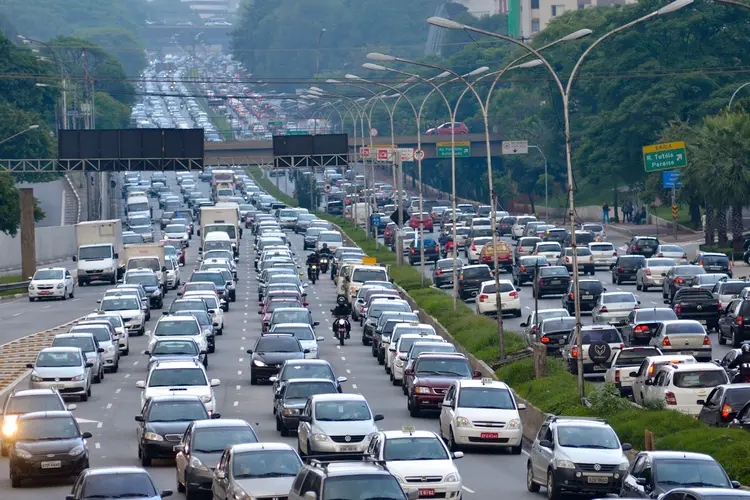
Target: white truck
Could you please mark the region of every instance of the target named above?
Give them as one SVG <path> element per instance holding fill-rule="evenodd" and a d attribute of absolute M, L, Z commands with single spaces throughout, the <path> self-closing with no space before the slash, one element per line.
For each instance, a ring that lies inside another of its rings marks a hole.
<path fill-rule="evenodd" d="M 232 242 L 233 251 L 235 256 L 239 255 L 241 233 L 239 211 L 239 206 L 234 203 L 223 203 L 224 206 L 202 207 L 200 214 L 200 221 L 201 225 L 199 234 L 202 239 L 202 247 L 205 242 L 205 235 L 212 232 L 226 232 L 229 236 Z"/>
<path fill-rule="evenodd" d="M 369 216 L 368 203 L 353 203 L 351 207 L 351 217 L 354 224 L 364 227 Z"/>
<path fill-rule="evenodd" d="M 167 278 L 165 256 L 164 245 L 162 241 L 157 243 L 151 243 L 133 244 L 125 245 L 124 250 L 125 269 L 127 270 L 147 268 L 153 270 L 156 274 L 158 279 L 161 284 L 165 295 L 167 288 Z"/>
<path fill-rule="evenodd" d="M 73 257 L 73 261 L 77 262 L 77 278 L 79 287 L 94 281 L 106 281 L 114 285 L 124 272 L 124 259 L 122 237 L 122 223 L 120 219 L 82 222 L 76 225 L 77 255 Z"/>

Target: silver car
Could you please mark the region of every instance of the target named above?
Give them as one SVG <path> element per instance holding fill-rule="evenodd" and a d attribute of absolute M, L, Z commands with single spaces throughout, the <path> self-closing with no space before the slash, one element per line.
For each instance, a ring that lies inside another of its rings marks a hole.
<path fill-rule="evenodd" d="M 655 257 L 672 259 L 679 265 L 684 265 L 688 264 L 688 260 L 686 252 L 682 246 L 678 245 L 663 244 L 657 247 L 654 253 Z"/>
<path fill-rule="evenodd" d="M 52 347 L 76 347 L 83 351 L 88 362 L 92 363 L 91 369 L 92 379 L 93 383 L 100 383 L 104 377 L 104 365 L 101 354 L 105 351 L 99 345 L 95 337 L 90 333 L 67 333 L 56 335 L 53 340 Z"/>
<path fill-rule="evenodd" d="M 101 355 L 105 369 L 115 374 L 119 369 L 120 352 L 117 338 L 114 329 L 108 321 L 84 321 L 71 328 L 70 333 L 91 333 L 99 343 L 99 347 L 105 350 Z"/>
<path fill-rule="evenodd" d="M 91 394 L 92 371 L 93 363 L 89 362 L 79 347 L 48 347 L 39 352 L 34 363 L 26 366 L 32 370 L 30 388 L 35 389 L 50 389 L 57 390 L 62 396 L 78 396 L 85 402 Z"/>
<path fill-rule="evenodd" d="M 109 321 L 113 327 L 117 335 L 119 347 L 121 354 L 125 356 L 129 354 L 129 335 L 123 319 L 121 315 L 117 313 L 108 313 L 98 312 L 90 314 L 86 317 L 86 321 Z"/>
<path fill-rule="evenodd" d="M 619 325 L 627 323 L 628 315 L 641 303 L 632 292 L 605 292 L 600 297 L 592 313 L 594 324 L 606 324 Z"/>
<path fill-rule="evenodd" d="M 648 291 L 648 287 L 657 287 L 661 288 L 663 284 L 664 276 L 672 266 L 677 265 L 674 259 L 670 258 L 660 258 L 654 257 L 646 260 L 643 266 L 637 270 L 636 277 L 636 286 L 637 290 Z"/>

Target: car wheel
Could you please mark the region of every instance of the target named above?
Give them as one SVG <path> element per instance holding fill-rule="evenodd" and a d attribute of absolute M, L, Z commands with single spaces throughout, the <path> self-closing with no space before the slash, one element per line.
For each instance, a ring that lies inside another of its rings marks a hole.
<path fill-rule="evenodd" d="M 449 444 L 448 442 L 449 447 L 452 452 L 459 451 L 459 447 L 455 440 L 455 437 L 452 428 L 450 429 Z"/>
<path fill-rule="evenodd" d="M 89 386 L 86 392 L 86 396 L 89 397 L 91 397 L 91 387 Z"/>
<path fill-rule="evenodd" d="M 644 282 L 642 285 L 642 290 L 643 292 L 647 292 L 649 288 L 648 285 Z"/>
<path fill-rule="evenodd" d="M 251 374 L 250 379 L 250 384 L 253 385 L 257 385 L 258 381 L 257 377 Z"/>
<path fill-rule="evenodd" d="M 527 473 L 526 484 L 528 492 L 537 493 L 540 489 L 540 485 L 539 485 L 533 481 L 533 470 L 530 461 L 527 464 Z"/>
<path fill-rule="evenodd" d="M 637 280 L 636 283 L 636 290 L 640 291 L 641 289 L 642 291 L 642 286 Z"/>
<path fill-rule="evenodd" d="M 288 437 L 290 434 L 290 430 L 285 427 L 286 426 L 281 425 L 280 429 L 280 435 L 283 437 Z"/>
<path fill-rule="evenodd" d="M 127 347 L 126 347 L 124 351 L 122 351 L 122 355 L 126 356 L 129 355 L 129 343 Z"/>
<path fill-rule="evenodd" d="M 111 373 L 117 373 L 119 369 L 119 359 L 114 365 L 111 370 Z"/>
<path fill-rule="evenodd" d="M 733 329 L 731 332 L 732 346 L 735 348 L 739 348 L 740 346 L 740 341 L 736 334 L 736 333 Z"/>
<path fill-rule="evenodd" d="M 718 332 L 718 341 L 720 345 L 724 345 L 728 342 L 727 341 L 726 337 L 723 336 L 723 333 L 719 327 Z"/>
<path fill-rule="evenodd" d="M 404 383 L 402 383 L 402 391 L 404 395 L 408 396 L 407 385 Z"/>
<path fill-rule="evenodd" d="M 151 458 L 146 456 L 145 454 L 141 453 L 141 465 L 145 467 L 151 465 L 152 460 Z"/>
<path fill-rule="evenodd" d="M 68 296 L 67 298 L 67 293 L 65 293 L 61 296 L 61 300 L 63 301 L 67 300 Z"/>
<path fill-rule="evenodd" d="M 95 384 L 101 383 L 102 380 L 101 375 L 99 372 L 98 374 L 93 377 L 93 383 L 97 383 Z"/>
<path fill-rule="evenodd" d="M 29 297 L 29 302 L 34 302 L 35 299 L 31 297 Z"/>
<path fill-rule="evenodd" d="M 20 488 L 21 486 L 21 478 L 16 474 L 15 474 L 11 471 L 9 475 L 11 483 L 12 488 Z"/>
<path fill-rule="evenodd" d="M 560 489 L 556 485 L 554 480 L 554 476 L 551 470 L 548 471 L 547 484 L 547 498 L 550 500 L 557 500 L 560 496 Z"/>
<path fill-rule="evenodd" d="M 411 398 L 407 398 L 407 408 L 411 417 L 413 418 L 417 418 L 421 416 L 421 412 L 418 406 L 414 403 L 412 403 Z"/>
<path fill-rule="evenodd" d="M 70 294 L 69 293 L 69 298 L 73 299 L 74 297 L 74 290 L 75 292 L 74 288 L 72 288 Z"/>
<path fill-rule="evenodd" d="M 81 402 L 85 402 L 88 401 L 89 395 L 90 390 L 80 396 L 80 400 Z"/>
<path fill-rule="evenodd" d="M 510 450 L 511 454 L 516 455 L 520 455 L 522 451 L 522 446 L 520 443 L 518 446 L 514 446 L 510 447 Z"/>

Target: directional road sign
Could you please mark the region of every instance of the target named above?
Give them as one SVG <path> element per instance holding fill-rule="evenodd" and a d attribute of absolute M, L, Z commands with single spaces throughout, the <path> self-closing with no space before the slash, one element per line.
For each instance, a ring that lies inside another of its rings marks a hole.
<path fill-rule="evenodd" d="M 369 159 L 370 157 L 370 148 L 368 147 L 360 147 L 360 158 L 365 159 Z"/>
<path fill-rule="evenodd" d="M 381 161 L 387 161 L 390 157 L 390 149 L 388 148 L 382 148 L 377 150 L 377 159 Z"/>
<path fill-rule="evenodd" d="M 268 123 L 268 127 L 275 128 L 282 128 L 283 126 L 283 122 L 279 121 L 269 121 Z"/>
<path fill-rule="evenodd" d="M 436 147 L 437 157 L 442 158 L 452 158 L 452 149 L 453 144 L 450 142 L 437 142 Z M 471 143 L 467 141 L 468 142 L 455 142 L 455 157 L 470 157 L 471 149 Z"/>
<path fill-rule="evenodd" d="M 683 185 L 680 180 L 680 171 L 662 171 L 662 183 L 664 188 L 672 189 L 673 188 L 679 188 Z"/>
<path fill-rule="evenodd" d="M 287 131 L 287 135 L 290 136 L 297 136 L 310 135 L 308 131 L 304 130 L 294 130 L 290 131 Z"/>
<path fill-rule="evenodd" d="M 679 211 L 679 207 L 676 205 L 672 205 L 672 215 L 675 220 L 678 218 Z"/>
<path fill-rule="evenodd" d="M 414 155 L 415 160 L 420 161 L 421 161 L 425 158 L 425 154 L 424 150 L 418 149 L 419 150 L 415 150 Z"/>
<path fill-rule="evenodd" d="M 651 172 L 683 167 L 687 166 L 686 147 L 683 141 L 677 142 L 665 143 L 646 146 L 642 148 L 644 161 L 644 165 L 646 172 Z"/>
<path fill-rule="evenodd" d="M 409 162 L 414 161 L 414 149 L 412 148 L 398 148 L 397 151 L 399 152 L 401 161 L 407 161 Z"/>
<path fill-rule="evenodd" d="M 528 154 L 528 141 L 502 141 L 502 154 L 506 155 L 523 154 Z"/>

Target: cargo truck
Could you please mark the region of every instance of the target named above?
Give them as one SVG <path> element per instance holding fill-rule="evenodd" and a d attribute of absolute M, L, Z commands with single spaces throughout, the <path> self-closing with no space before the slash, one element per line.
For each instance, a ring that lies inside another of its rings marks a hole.
<path fill-rule="evenodd" d="M 200 220 L 201 226 L 199 234 L 202 240 L 201 247 L 205 246 L 205 235 L 214 232 L 226 232 L 229 236 L 232 243 L 233 252 L 235 256 L 239 256 L 240 239 L 242 234 L 240 226 L 239 209 L 238 204 L 228 203 L 224 203 L 223 206 L 201 207 Z"/>
<path fill-rule="evenodd" d="M 76 225 L 77 253 L 72 259 L 77 263 L 77 278 L 79 287 L 94 281 L 104 281 L 115 284 L 124 272 L 125 257 L 123 253 L 122 232 L 122 222 L 118 219 L 111 220 L 93 221 L 82 222 Z"/>
<path fill-rule="evenodd" d="M 145 268 L 154 271 L 163 289 L 163 294 L 167 293 L 167 278 L 164 245 L 163 241 L 156 243 L 130 244 L 124 247 L 125 270 L 141 269 Z"/>

